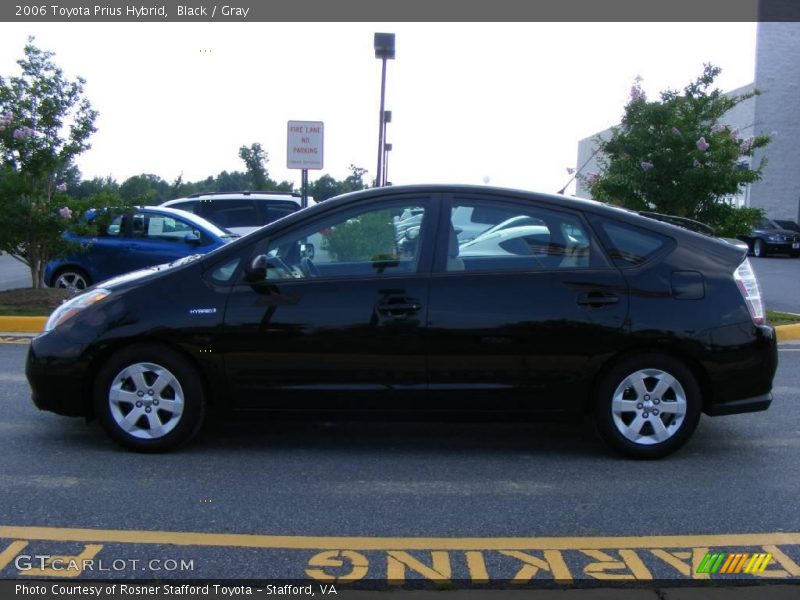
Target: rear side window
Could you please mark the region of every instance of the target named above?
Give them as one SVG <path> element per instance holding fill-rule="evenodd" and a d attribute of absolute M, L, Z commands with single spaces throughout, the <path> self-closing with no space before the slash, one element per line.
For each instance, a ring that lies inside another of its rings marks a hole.
<path fill-rule="evenodd" d="M 299 207 L 295 205 L 271 205 L 267 204 L 265 207 L 266 216 L 263 224 L 267 224 L 289 215 L 296 211 Z"/>
<path fill-rule="evenodd" d="M 224 228 L 237 227 L 257 227 L 261 225 L 256 205 L 252 200 L 211 200 L 203 203 L 203 216 L 217 225 Z"/>
<path fill-rule="evenodd" d="M 615 265 L 619 267 L 625 267 L 636 266 L 644 263 L 661 250 L 668 243 L 668 238 L 653 232 L 618 222 L 602 220 L 600 226 L 610 257 Z"/>

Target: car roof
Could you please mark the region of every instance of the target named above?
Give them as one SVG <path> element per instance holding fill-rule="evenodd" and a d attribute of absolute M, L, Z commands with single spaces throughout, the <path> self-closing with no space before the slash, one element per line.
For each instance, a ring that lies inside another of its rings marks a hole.
<path fill-rule="evenodd" d="M 169 200 L 163 203 L 162 206 L 170 206 L 176 203 L 198 200 L 232 200 L 251 199 L 269 201 L 281 201 L 297 205 L 301 204 L 302 198 L 301 194 L 297 192 L 255 191 L 234 191 L 230 192 L 203 192 L 195 193 L 185 197 Z M 307 196 L 308 204 L 315 204 L 313 197 Z"/>

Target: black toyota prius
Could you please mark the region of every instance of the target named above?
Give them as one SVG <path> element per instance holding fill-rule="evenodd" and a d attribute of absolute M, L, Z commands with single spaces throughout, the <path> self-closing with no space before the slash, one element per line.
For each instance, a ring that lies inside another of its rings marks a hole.
<path fill-rule="evenodd" d="M 112 439 L 136 451 L 165 451 L 193 438 L 213 405 L 216 411 L 449 411 L 466 414 L 490 410 L 548 417 L 592 418 L 600 437 L 615 450 L 635 458 L 658 458 L 675 451 L 689 439 L 702 413 L 713 416 L 765 410 L 769 407 L 778 354 L 774 329 L 767 325 L 759 287 L 744 250 L 714 238 L 618 208 L 588 200 L 487 187 L 430 185 L 378 188 L 345 195 L 292 214 L 218 250 L 104 281 L 67 301 L 51 315 L 43 333 L 31 342 L 26 371 L 37 407 L 64 415 L 98 418 Z"/>

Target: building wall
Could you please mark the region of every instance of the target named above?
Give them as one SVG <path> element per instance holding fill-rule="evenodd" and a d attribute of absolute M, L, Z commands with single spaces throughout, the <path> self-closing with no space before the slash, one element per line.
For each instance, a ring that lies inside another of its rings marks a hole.
<path fill-rule="evenodd" d="M 766 148 L 756 151 L 752 161 L 757 164 L 764 155 L 767 159 L 762 180 L 751 185 L 749 205 L 765 209 L 769 217 L 797 220 L 800 216 L 800 22 L 763 22 L 758 25 L 757 35 L 755 84 L 762 94 L 755 99 L 755 130 L 759 133 L 775 133 L 774 139 Z"/>
<path fill-rule="evenodd" d="M 737 204 L 763 208 L 771 218 L 800 220 L 800 22 L 759 23 L 757 33 L 755 83 L 730 91 L 729 95 L 742 95 L 757 88 L 762 94 L 743 102 L 726 114 L 722 122 L 732 128 L 738 128 L 741 137 L 776 132 L 773 140 L 766 148 L 756 151 L 751 164 L 758 164 L 765 155 L 767 162 L 761 181 L 755 183 L 731 200 Z M 593 141 L 597 136 L 607 140 L 611 133 L 610 128 L 579 141 L 577 166 L 582 174 L 600 171 L 597 156 L 591 157 L 597 146 Z M 577 180 L 576 196 L 590 198 L 588 190 Z"/>

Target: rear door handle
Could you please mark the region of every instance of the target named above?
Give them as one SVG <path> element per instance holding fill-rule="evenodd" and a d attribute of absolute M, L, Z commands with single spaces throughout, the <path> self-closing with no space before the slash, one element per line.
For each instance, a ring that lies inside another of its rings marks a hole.
<path fill-rule="evenodd" d="M 581 306 L 587 306 L 595 308 L 617 304 L 619 301 L 619 296 L 613 293 L 599 292 L 590 292 L 579 295 L 577 299 L 577 304 Z"/>

